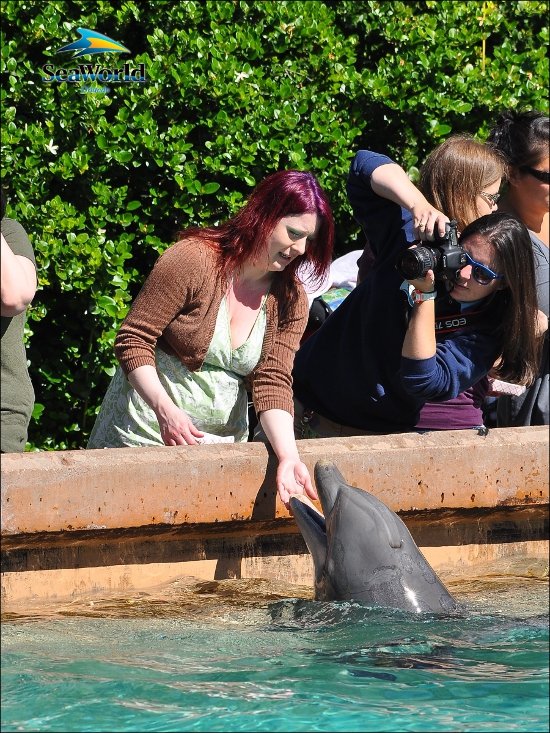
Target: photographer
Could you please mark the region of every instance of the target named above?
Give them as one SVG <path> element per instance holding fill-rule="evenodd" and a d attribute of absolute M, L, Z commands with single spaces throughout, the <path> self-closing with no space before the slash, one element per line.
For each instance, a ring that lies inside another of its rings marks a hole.
<path fill-rule="evenodd" d="M 399 166 L 386 156 L 360 150 L 352 163 L 346 187 L 355 218 L 362 225 L 375 260 L 371 271 L 320 329 L 303 344 L 296 356 L 294 369 L 295 427 L 298 437 L 326 437 L 411 431 L 417 426 L 421 409 L 426 400 L 444 401 L 455 398 L 488 374 L 496 360 L 500 358 L 498 377 L 528 384 L 536 372 L 538 345 L 535 329 L 536 299 L 532 253 L 526 228 L 510 216 L 488 215 L 466 228 L 460 241 L 468 257 L 455 280 L 438 280 L 438 293 L 434 292 L 434 270 L 409 282 L 417 292 L 410 306 L 408 283 L 402 290 L 403 276 L 396 268 L 397 257 L 418 239 L 433 246 L 434 234 L 444 236 L 448 218 L 426 200 Z M 451 330 L 436 337 L 435 295 L 443 310 L 461 316 L 451 319 Z M 461 315 L 473 306 L 477 314 L 472 318 Z M 495 153 L 495 170 L 501 170 L 499 159 Z M 498 191 L 500 174 L 493 185 Z"/>

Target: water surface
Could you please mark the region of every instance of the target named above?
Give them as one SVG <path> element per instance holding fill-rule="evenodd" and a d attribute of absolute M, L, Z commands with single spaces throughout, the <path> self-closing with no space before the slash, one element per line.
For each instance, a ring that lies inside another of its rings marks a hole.
<path fill-rule="evenodd" d="M 459 603 L 460 612 L 444 618 L 406 613 L 345 603 L 321 603 L 311 600 L 311 589 L 251 580 L 173 583 L 161 592 L 86 600 L 8 618 L 2 625 L 2 731 L 544 731 L 548 731 L 548 582 L 539 579 L 494 577 L 448 584 Z"/>

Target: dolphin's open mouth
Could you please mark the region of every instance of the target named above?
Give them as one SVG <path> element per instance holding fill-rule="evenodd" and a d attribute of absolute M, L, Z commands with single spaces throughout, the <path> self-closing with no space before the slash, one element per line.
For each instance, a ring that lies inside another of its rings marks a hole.
<path fill-rule="evenodd" d="M 324 517 L 320 512 L 301 497 L 295 496 L 291 496 L 289 501 L 291 510 L 313 559 L 315 568 L 316 582 L 320 582 L 326 559 L 327 551 L 326 525 Z"/>

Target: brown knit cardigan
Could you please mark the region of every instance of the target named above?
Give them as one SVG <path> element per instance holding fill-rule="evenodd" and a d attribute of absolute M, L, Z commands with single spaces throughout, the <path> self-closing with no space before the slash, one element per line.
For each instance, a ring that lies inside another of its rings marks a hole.
<path fill-rule="evenodd" d="M 115 341 L 115 354 L 126 376 L 135 369 L 144 365 L 155 365 L 155 346 L 180 359 L 191 372 L 200 370 L 213 336 L 217 317 L 222 298 L 227 290 L 227 279 L 218 261 L 217 252 L 197 239 L 181 241 L 169 247 L 157 261 L 121 326 Z M 260 360 L 246 381 L 247 389 L 252 392 L 255 409 L 258 413 L 270 409 L 281 409 L 293 414 L 292 379 L 291 374 L 294 356 L 308 319 L 308 300 L 302 286 L 298 282 L 289 295 L 281 277 L 276 274 L 267 298 L 267 324 Z"/>

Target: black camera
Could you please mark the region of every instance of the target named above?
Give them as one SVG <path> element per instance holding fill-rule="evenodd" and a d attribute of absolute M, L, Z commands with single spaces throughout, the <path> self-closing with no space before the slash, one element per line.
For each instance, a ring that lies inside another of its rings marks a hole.
<path fill-rule="evenodd" d="M 435 279 L 453 281 L 458 279 L 460 270 L 465 267 L 468 263 L 465 251 L 458 242 L 457 220 L 445 224 L 446 231 L 442 237 L 436 229 L 434 232 L 435 240 L 431 246 L 421 246 L 406 250 L 399 255 L 395 266 L 405 280 L 412 280 L 423 277 L 430 268 L 434 273 Z"/>

